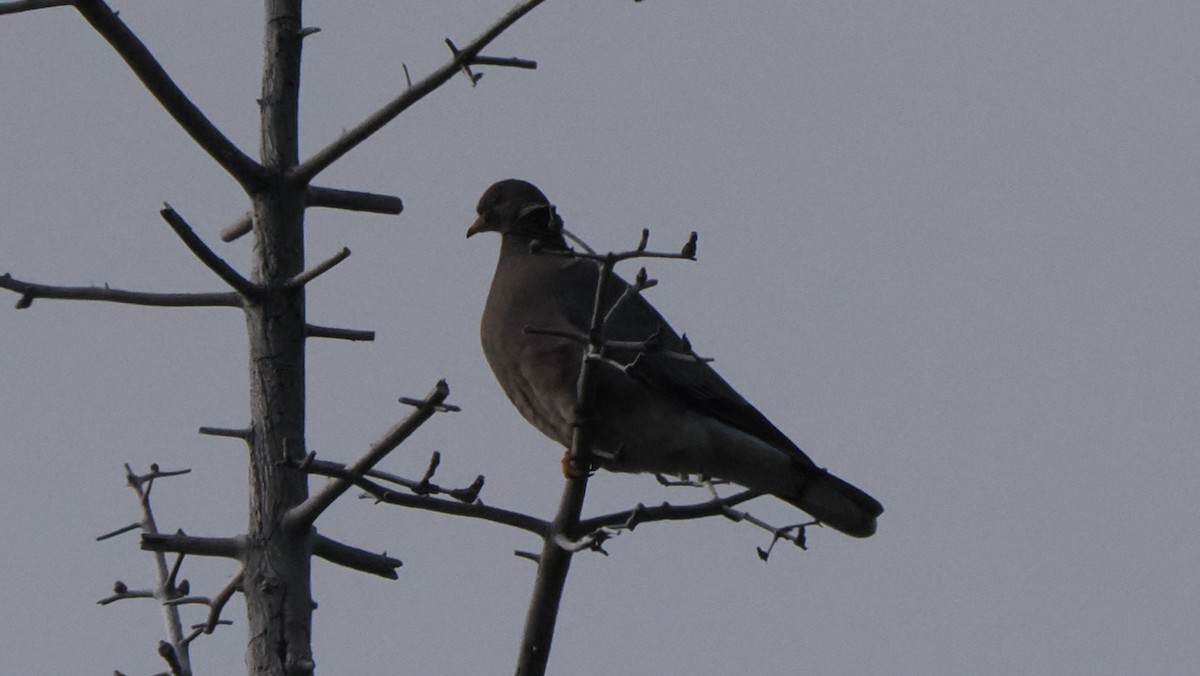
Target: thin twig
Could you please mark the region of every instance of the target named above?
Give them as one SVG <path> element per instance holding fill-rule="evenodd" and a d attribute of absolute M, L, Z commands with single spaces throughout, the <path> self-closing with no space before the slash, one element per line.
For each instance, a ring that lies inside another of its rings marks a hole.
<path fill-rule="evenodd" d="M 211 634 L 217 625 L 221 623 L 220 616 L 223 609 L 234 593 L 241 587 L 244 574 L 244 570 L 240 570 L 232 576 L 213 598 L 210 604 L 209 614 L 202 628 L 203 633 Z M 194 636 L 189 637 L 189 642 Z"/>
<path fill-rule="evenodd" d="M 117 601 L 133 599 L 155 598 L 155 590 L 130 590 L 122 581 L 117 581 L 114 585 L 113 594 L 97 601 L 97 605 L 108 605 Z"/>
<path fill-rule="evenodd" d="M 728 508 L 761 496 L 762 492 L 746 490 L 724 498 L 716 498 L 702 502 L 680 505 L 673 505 L 665 502 L 657 507 L 646 507 L 639 504 L 636 508 L 581 520 L 579 524 L 579 530 L 586 532 L 596 531 L 602 528 L 618 526 L 631 530 L 639 524 L 663 521 L 689 520 L 723 515 Z"/>
<path fill-rule="evenodd" d="M 474 88 L 483 75 L 482 73 L 474 73 L 470 67 L 474 65 L 482 65 L 533 70 L 537 68 L 537 62 L 532 60 L 513 57 L 495 57 L 479 55 L 464 62 L 461 67 L 462 71 Z M 447 38 L 444 42 L 448 46 L 456 60 L 461 59 L 461 52 L 451 39 Z"/>
<path fill-rule="evenodd" d="M 480 55 L 472 59 L 472 65 L 482 65 L 534 70 L 537 69 L 537 61 L 515 57 L 495 57 Z"/>
<path fill-rule="evenodd" d="M 96 537 L 96 541 L 102 541 L 130 531 L 141 529 L 144 525 L 140 522 L 135 522 Z"/>
<path fill-rule="evenodd" d="M 439 382 L 407 419 L 393 427 L 347 470 L 354 476 L 361 476 L 375 465 L 419 428 L 422 424 L 435 414 L 449 394 L 449 388 L 444 380 Z M 325 486 L 302 503 L 290 509 L 284 519 L 285 527 L 301 530 L 309 529 L 318 516 L 353 485 L 352 481 L 345 478 L 339 478 Z"/>
<path fill-rule="evenodd" d="M 417 481 L 376 469 L 371 469 L 364 474 L 365 477 L 385 482 L 405 488 L 419 495 L 446 495 L 460 502 L 470 504 L 476 501 L 484 484 L 484 477 L 480 474 L 468 488 L 448 489 L 428 481 Z M 341 478 L 350 478 L 351 476 L 345 465 L 341 463 L 306 458 L 300 469 L 319 475 Z"/>
<path fill-rule="evenodd" d="M 480 476 L 470 488 L 448 491 L 440 489 L 442 493 L 453 496 L 455 500 L 447 500 L 434 497 L 433 486 L 427 495 L 396 492 L 361 476 L 357 476 L 341 464 L 313 460 L 307 470 L 314 474 L 328 476 L 352 482 L 357 487 L 365 491 L 370 498 L 388 504 L 489 521 L 544 536 L 549 530 L 549 522 L 526 514 L 487 505 L 469 497 L 477 494 L 483 482 Z M 382 475 L 388 480 L 413 490 L 419 482 L 404 479 L 373 470 L 366 474 L 372 476 Z M 468 495 L 455 495 L 461 491 Z"/>
<path fill-rule="evenodd" d="M 463 64 L 468 63 L 477 56 L 481 50 L 527 13 L 545 0 L 526 0 L 517 5 L 476 38 L 460 50 L 457 56 L 424 78 L 408 87 L 400 94 L 367 118 L 303 162 L 291 172 L 291 179 L 305 184 L 341 157 L 364 141 L 409 107 L 435 90 L 459 72 Z"/>

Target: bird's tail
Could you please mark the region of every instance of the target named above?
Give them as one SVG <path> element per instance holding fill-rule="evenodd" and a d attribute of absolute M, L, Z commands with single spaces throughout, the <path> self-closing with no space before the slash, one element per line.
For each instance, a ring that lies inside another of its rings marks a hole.
<path fill-rule="evenodd" d="M 882 505 L 862 490 L 821 468 L 799 468 L 803 477 L 798 493 L 778 496 L 808 513 L 823 524 L 853 537 L 865 538 L 874 534 L 876 530 L 876 519 L 883 511 Z"/>

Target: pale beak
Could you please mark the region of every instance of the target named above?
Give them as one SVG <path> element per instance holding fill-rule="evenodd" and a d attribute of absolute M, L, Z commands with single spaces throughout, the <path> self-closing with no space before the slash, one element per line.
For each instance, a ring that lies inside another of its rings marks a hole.
<path fill-rule="evenodd" d="M 466 237 L 469 238 L 472 236 L 481 232 L 492 231 L 496 228 L 490 227 L 482 214 L 471 224 L 466 233 Z"/>

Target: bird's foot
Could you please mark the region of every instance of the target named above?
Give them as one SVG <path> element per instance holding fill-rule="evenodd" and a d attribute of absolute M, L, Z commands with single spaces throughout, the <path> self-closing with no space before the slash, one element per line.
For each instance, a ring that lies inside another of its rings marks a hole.
<path fill-rule="evenodd" d="M 572 458 L 569 448 L 564 454 L 561 462 L 564 478 L 570 479 L 584 478 L 590 476 L 591 472 L 590 468 L 579 466 Z"/>

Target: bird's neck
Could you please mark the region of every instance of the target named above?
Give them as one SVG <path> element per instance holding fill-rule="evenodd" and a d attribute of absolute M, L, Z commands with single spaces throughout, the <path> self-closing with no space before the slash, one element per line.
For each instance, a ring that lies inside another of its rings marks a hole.
<path fill-rule="evenodd" d="M 502 252 L 510 255 L 528 254 L 533 253 L 534 249 L 564 251 L 568 248 L 563 236 L 558 233 L 551 233 L 544 230 L 538 233 L 516 232 L 506 232 L 502 234 Z"/>

